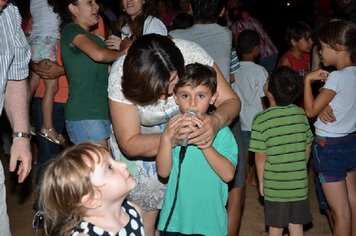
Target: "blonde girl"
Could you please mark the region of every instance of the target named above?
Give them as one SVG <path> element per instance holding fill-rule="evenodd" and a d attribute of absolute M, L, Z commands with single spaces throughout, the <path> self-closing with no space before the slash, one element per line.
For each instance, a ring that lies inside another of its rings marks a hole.
<path fill-rule="evenodd" d="M 141 212 L 136 205 L 126 200 L 126 196 L 136 185 L 136 181 L 128 171 L 125 163 L 115 161 L 106 148 L 93 143 L 83 143 L 74 146 L 66 150 L 56 159 L 46 169 L 42 183 L 40 194 L 40 200 L 45 212 L 45 231 L 47 235 L 109 235 L 119 235 L 126 233 L 125 235 L 143 235 L 143 224 L 141 216 Z"/>

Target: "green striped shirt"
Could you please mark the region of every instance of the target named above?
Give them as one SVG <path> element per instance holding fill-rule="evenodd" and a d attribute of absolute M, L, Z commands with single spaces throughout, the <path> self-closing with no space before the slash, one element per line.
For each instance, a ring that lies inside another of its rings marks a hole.
<path fill-rule="evenodd" d="M 303 109 L 294 105 L 288 106 L 275 106 L 258 113 L 255 117 L 253 122 L 249 150 L 258 153 L 265 153 L 267 157 L 264 169 L 264 193 L 265 199 L 269 201 L 282 202 L 300 201 L 308 198 L 308 183 L 306 153 L 306 148 L 311 145 L 313 137 L 307 118 Z"/>

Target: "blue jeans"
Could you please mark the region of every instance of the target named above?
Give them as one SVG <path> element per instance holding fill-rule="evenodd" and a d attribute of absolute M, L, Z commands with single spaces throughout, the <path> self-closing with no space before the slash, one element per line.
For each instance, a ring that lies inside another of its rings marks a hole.
<path fill-rule="evenodd" d="M 38 155 L 36 177 L 36 184 L 40 183 L 43 174 L 47 163 L 54 158 L 59 154 L 61 150 L 61 146 L 53 143 L 44 138 L 37 134 L 36 139 L 38 147 Z M 53 106 L 52 117 L 53 128 L 59 133 L 63 133 L 64 127 L 65 127 L 65 123 L 64 110 L 65 104 L 59 103 L 54 102 Z M 33 99 L 34 107 L 34 114 L 33 114 L 35 125 L 36 132 L 40 131 L 43 125 L 42 100 L 42 98 L 36 97 Z"/>
<path fill-rule="evenodd" d="M 84 120 L 72 121 L 66 120 L 66 126 L 68 134 L 71 140 L 74 144 L 76 144 L 84 142 L 99 142 L 105 140 L 109 138 L 111 133 L 111 121 L 109 120 Z"/>

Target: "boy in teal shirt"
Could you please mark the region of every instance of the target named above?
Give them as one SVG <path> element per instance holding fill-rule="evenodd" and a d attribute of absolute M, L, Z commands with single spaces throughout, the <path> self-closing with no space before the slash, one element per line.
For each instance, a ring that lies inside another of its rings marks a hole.
<path fill-rule="evenodd" d="M 184 159 L 180 166 L 179 155 L 182 145 L 174 146 L 173 134 L 179 132 L 182 127 L 186 129 L 185 124 L 190 123 L 191 131 L 202 126 L 204 118 L 206 118 L 209 105 L 213 105 L 218 95 L 215 71 L 211 67 L 195 63 L 186 66 L 185 74 L 174 87 L 174 98 L 182 113 L 171 118 L 160 140 L 160 146 L 156 161 L 159 175 L 164 178 L 169 177 L 167 188 L 158 226 L 159 231 L 164 231 L 174 200 L 177 181 L 180 181 L 174 210 L 168 224 L 167 232 L 162 232 L 162 235 L 187 235 L 195 234 L 216 236 L 217 235 L 227 235 L 227 216 L 226 207 L 228 192 L 227 184 L 234 176 L 237 159 L 237 145 L 232 133 L 228 127 L 224 127 L 219 131 L 210 147 L 201 149 L 207 143 L 189 143 Z M 196 115 L 192 116 L 186 115 L 187 111 L 194 111 Z M 181 167 L 180 178 L 177 176 Z"/>

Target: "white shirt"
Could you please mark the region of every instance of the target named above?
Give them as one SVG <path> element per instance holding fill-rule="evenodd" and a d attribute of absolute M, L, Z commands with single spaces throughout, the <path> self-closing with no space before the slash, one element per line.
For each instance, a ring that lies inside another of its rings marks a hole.
<path fill-rule="evenodd" d="M 341 70 L 335 71 L 329 74 L 328 78 L 323 88 L 332 90 L 336 92 L 335 96 L 329 104 L 333 111 L 336 118 L 335 122 L 325 124 L 318 118 L 314 125 L 315 125 L 315 131 L 317 135 L 325 137 L 341 137 L 356 131 L 356 66 L 351 66 Z"/>
<path fill-rule="evenodd" d="M 253 118 L 259 112 L 263 110 L 261 98 L 265 96 L 263 89 L 263 87 L 268 77 L 268 73 L 265 68 L 253 62 L 247 61 L 240 61 L 240 69 L 234 73 L 235 81 L 232 85 L 233 90 L 237 93 L 241 100 L 241 110 L 239 115 L 241 123 L 241 130 L 246 131 L 251 131 Z"/>
<path fill-rule="evenodd" d="M 148 16 L 145 21 L 144 23 L 143 34 L 144 35 L 153 33 L 165 36 L 168 34 L 167 30 L 165 26 L 162 21 L 161 21 L 157 18 L 152 16 Z M 123 39 L 127 37 L 131 37 L 131 30 L 129 26 L 127 25 L 125 25 L 122 29 L 121 38 Z"/>
<path fill-rule="evenodd" d="M 31 56 L 28 44 L 24 34 L 21 27 L 21 17 L 18 11 L 17 7 L 13 6 L 12 4 L 8 4 L 3 10 L 3 12 L 0 12 L 0 115 L 2 110 L 4 101 L 4 94 L 6 86 L 7 80 L 19 80 L 26 79 L 29 73 L 28 64 Z"/>

